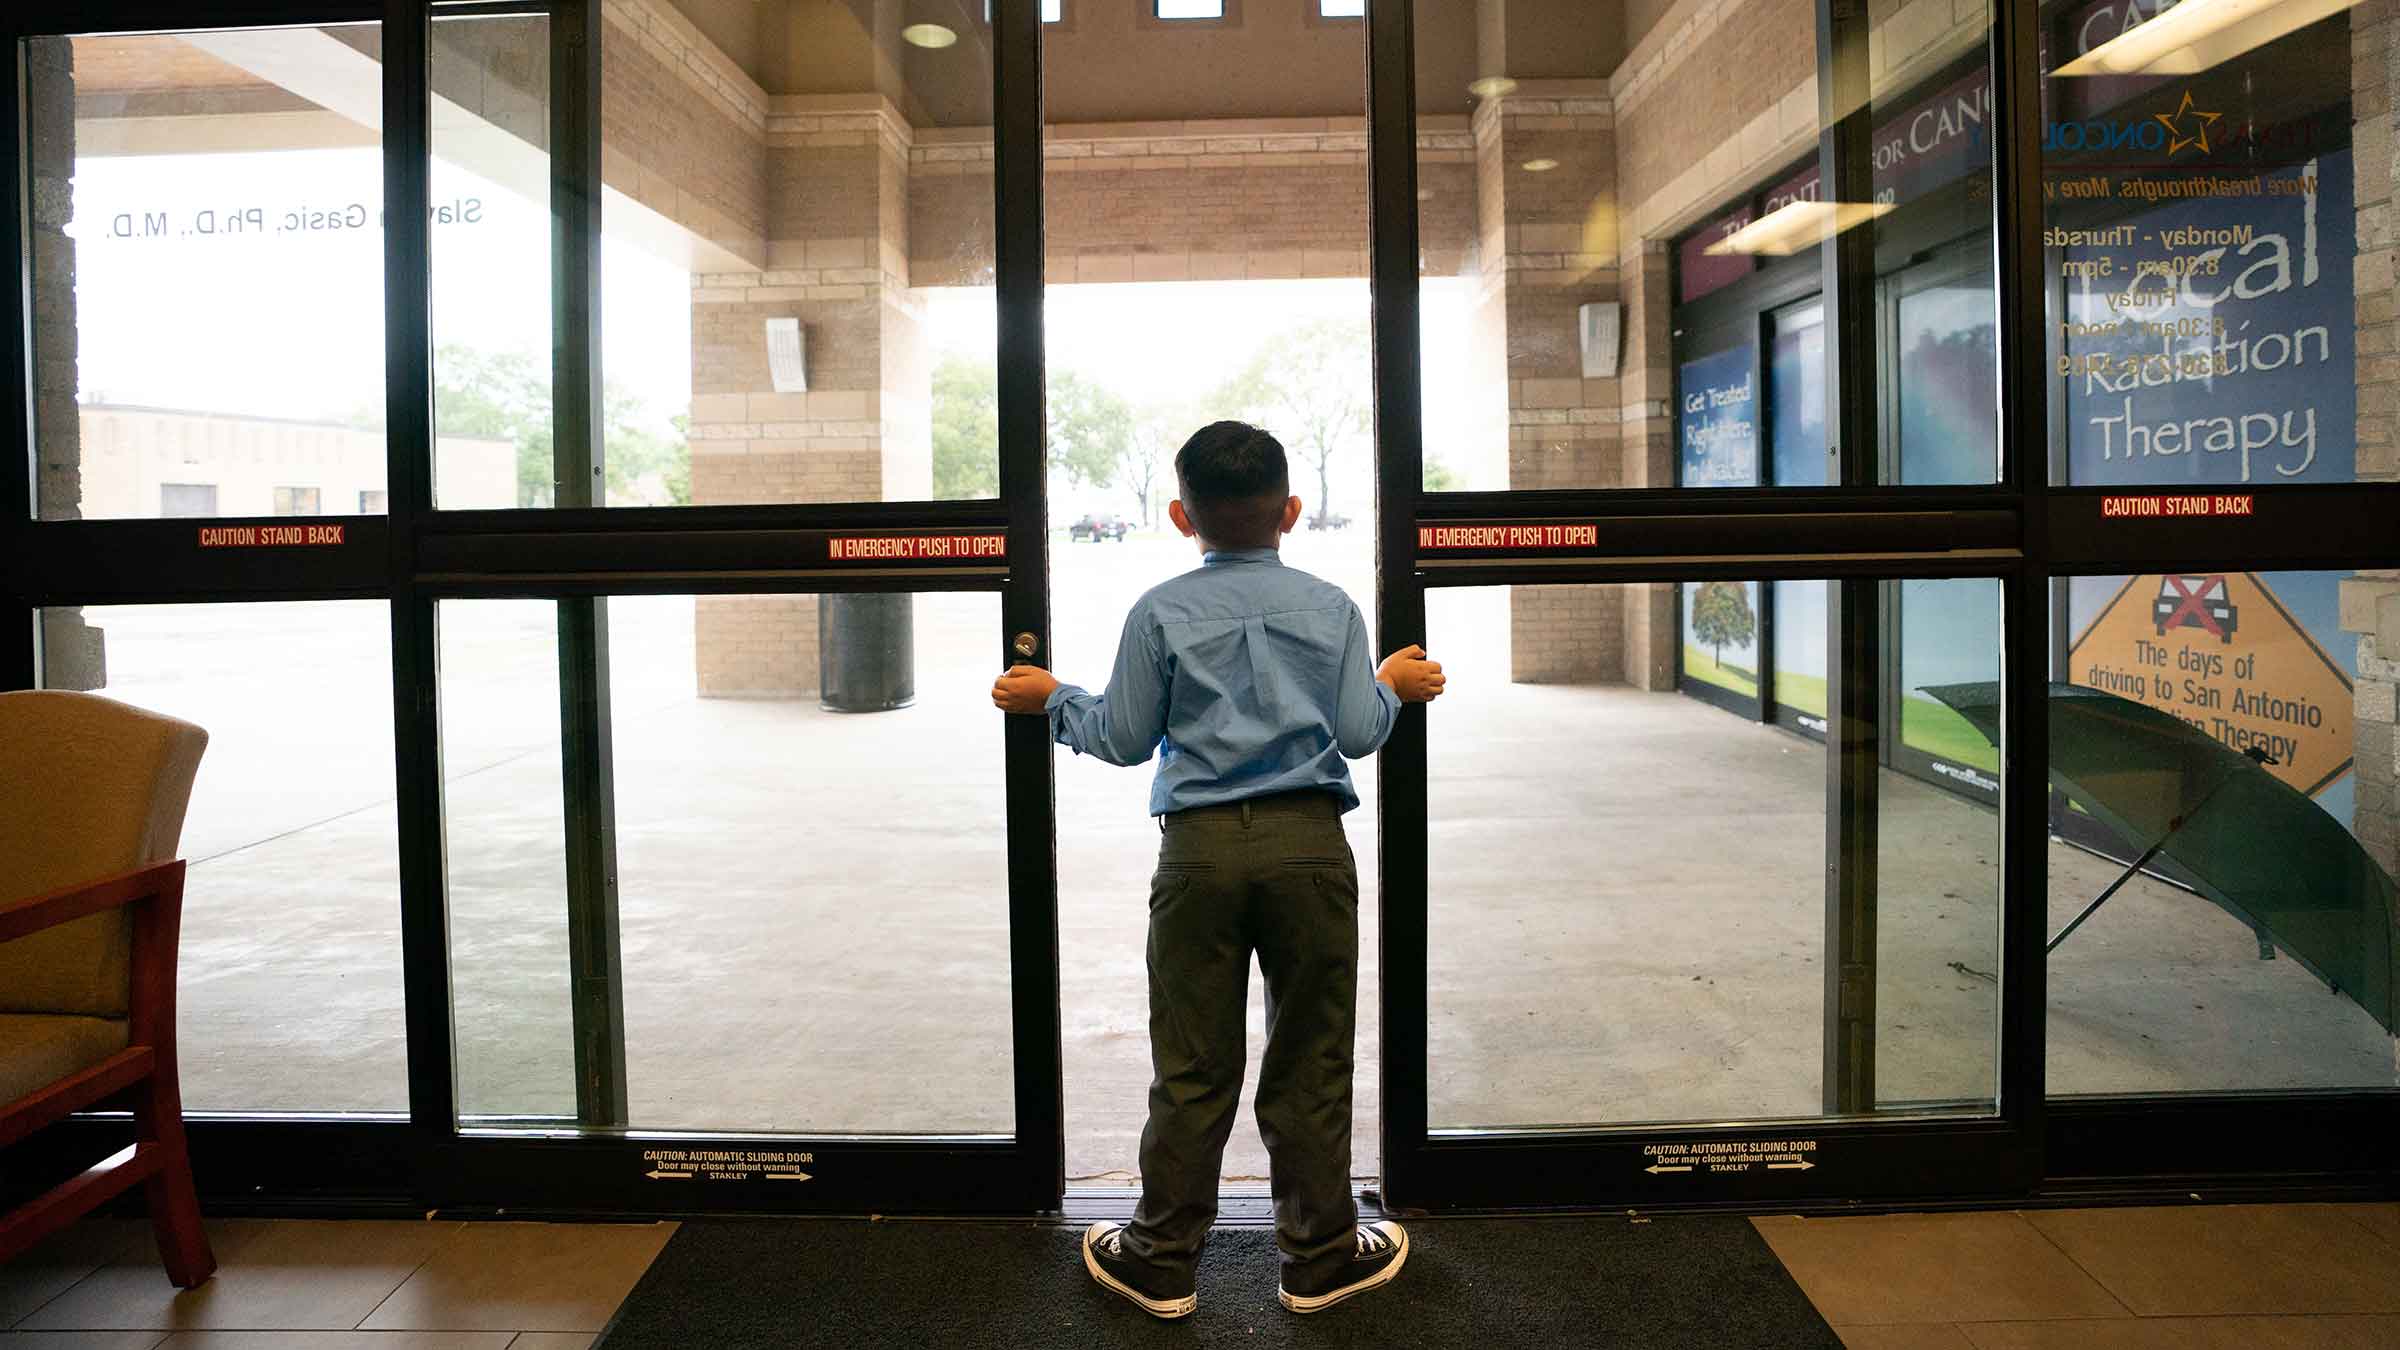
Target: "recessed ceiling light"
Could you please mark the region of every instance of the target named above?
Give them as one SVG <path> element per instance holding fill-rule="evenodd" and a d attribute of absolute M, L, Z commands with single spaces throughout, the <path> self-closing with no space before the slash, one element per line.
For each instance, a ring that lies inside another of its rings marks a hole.
<path fill-rule="evenodd" d="M 957 34 L 952 29 L 936 24 L 923 23 L 908 26 L 901 30 L 901 37 L 911 44 L 930 49 L 946 48 L 957 42 Z"/>
<path fill-rule="evenodd" d="M 1514 91 L 1519 83 L 1512 78 L 1504 76 L 1490 76 L 1473 81 L 1468 87 L 1469 92 L 1479 98 L 1497 98 Z"/>
<path fill-rule="evenodd" d="M 1551 158 L 1537 158 L 1523 162 L 1522 167 L 1525 171 L 1537 173 L 1550 171 L 1559 167 L 1559 161 Z"/>

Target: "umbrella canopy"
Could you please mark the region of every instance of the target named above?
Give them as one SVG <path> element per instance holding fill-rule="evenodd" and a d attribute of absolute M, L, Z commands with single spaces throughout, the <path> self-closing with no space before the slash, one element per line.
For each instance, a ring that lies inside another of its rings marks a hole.
<path fill-rule="evenodd" d="M 2049 687 L 2048 781 L 2081 807 L 2140 847 L 2154 846 L 2192 876 L 2205 896 L 2246 922 L 2374 1017 L 2387 1031 L 2400 1032 L 2394 963 L 2396 885 L 2341 823 L 2251 758 L 2160 709 L 2084 686 L 2053 682 Z M 2000 691 L 1996 682 L 1925 687 L 1999 745 Z"/>

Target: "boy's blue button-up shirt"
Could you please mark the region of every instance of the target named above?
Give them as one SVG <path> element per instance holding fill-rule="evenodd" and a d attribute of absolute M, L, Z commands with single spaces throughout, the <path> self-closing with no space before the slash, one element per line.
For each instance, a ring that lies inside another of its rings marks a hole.
<path fill-rule="evenodd" d="M 1359 802 L 1344 758 L 1360 758 L 1381 748 L 1395 723 L 1400 699 L 1376 678 L 1367 632 L 1359 609 L 1339 587 L 1282 564 L 1276 549 L 1208 551 L 1201 567 L 1148 591 L 1128 615 L 1105 695 L 1062 683 L 1045 704 L 1056 741 L 1078 752 L 1127 767 L 1160 755 L 1151 795 L 1152 815 L 1296 790 L 1319 789 L 1337 793 L 1347 811 Z"/>

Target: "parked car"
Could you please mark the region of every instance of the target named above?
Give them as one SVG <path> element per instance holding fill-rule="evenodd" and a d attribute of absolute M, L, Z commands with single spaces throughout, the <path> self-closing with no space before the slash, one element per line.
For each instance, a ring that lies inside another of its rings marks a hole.
<path fill-rule="evenodd" d="M 1308 517 L 1306 523 L 1308 529 L 1329 531 L 1345 529 L 1352 523 L 1351 518 L 1344 515 L 1321 512 Z"/>
<path fill-rule="evenodd" d="M 1121 518 L 1113 515 L 1086 515 L 1072 524 L 1069 531 L 1071 541 L 1081 541 L 1087 539 L 1096 542 L 1112 539 L 1122 542 L 1126 537 L 1130 526 Z"/>

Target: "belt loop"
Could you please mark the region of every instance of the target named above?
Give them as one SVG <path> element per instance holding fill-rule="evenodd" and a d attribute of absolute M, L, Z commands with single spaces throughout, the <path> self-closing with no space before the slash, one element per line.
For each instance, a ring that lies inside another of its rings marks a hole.
<path fill-rule="evenodd" d="M 1241 820 L 1245 829 L 1250 827 L 1252 819 L 1252 799 L 1244 799 L 1239 803 Z"/>

